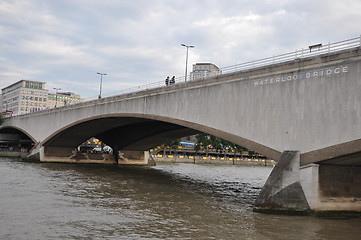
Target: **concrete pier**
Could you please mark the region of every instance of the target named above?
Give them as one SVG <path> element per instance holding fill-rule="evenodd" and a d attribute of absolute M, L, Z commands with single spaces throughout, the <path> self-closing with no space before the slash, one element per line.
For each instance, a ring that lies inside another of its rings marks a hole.
<path fill-rule="evenodd" d="M 314 213 L 319 214 L 323 212 L 343 212 L 361 214 L 361 167 L 353 166 L 337 166 L 317 164 L 311 164 L 300 167 L 300 153 L 297 151 L 284 151 L 280 160 L 273 170 L 257 199 L 254 210 L 260 212 L 278 212 L 304 214 L 310 214 Z"/>

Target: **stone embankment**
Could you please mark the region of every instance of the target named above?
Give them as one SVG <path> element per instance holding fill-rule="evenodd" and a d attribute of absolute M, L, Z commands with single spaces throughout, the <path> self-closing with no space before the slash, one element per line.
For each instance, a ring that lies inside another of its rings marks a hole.
<path fill-rule="evenodd" d="M 269 166 L 273 167 L 276 163 L 275 161 L 270 159 L 252 158 L 247 158 L 217 157 L 193 156 L 173 155 L 153 155 L 153 158 L 156 163 L 185 163 L 208 164 L 212 164 L 231 165 L 235 165 L 258 166 Z"/>

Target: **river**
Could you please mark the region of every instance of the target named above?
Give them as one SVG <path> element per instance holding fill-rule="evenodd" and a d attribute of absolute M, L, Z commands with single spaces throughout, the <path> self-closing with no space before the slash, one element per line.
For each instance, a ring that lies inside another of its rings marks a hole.
<path fill-rule="evenodd" d="M 252 212 L 252 205 L 261 188 L 272 169 L 267 167 L 257 167 L 181 164 L 167 164 L 150 167 L 135 167 L 117 168 L 109 166 L 44 163 L 31 163 L 23 162 L 18 159 L 0 158 L 0 239 L 127 239 L 263 239 L 318 239 L 361 239 L 361 219 L 355 218 L 330 219 L 305 216 L 287 216 L 260 214 Z"/>

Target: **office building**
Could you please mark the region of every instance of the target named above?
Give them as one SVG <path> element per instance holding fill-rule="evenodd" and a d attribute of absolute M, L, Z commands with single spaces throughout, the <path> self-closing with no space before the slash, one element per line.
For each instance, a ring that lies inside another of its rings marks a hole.
<path fill-rule="evenodd" d="M 41 82 L 28 80 L 21 80 L 9 86 L 2 89 L 1 98 L 1 112 L 5 112 L 9 115 L 16 115 L 31 112 L 39 111 L 47 108 L 48 94 L 48 90 L 44 88 L 45 86 L 45 82 Z"/>
<path fill-rule="evenodd" d="M 221 70 L 215 65 L 211 63 L 195 63 L 197 64 L 193 64 L 193 70 L 190 74 L 191 80 L 199 80 L 204 79 L 208 77 L 216 76 L 220 74 L 221 74 Z"/>
<path fill-rule="evenodd" d="M 70 92 L 60 92 L 56 93 L 48 93 L 48 108 L 60 107 L 63 106 L 77 103 L 81 102 L 81 100 L 80 95 Z"/>

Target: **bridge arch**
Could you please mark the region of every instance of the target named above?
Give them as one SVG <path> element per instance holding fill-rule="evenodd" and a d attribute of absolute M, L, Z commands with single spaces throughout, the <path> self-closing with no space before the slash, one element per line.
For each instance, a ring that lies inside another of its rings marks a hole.
<path fill-rule="evenodd" d="M 0 127 L 0 143 L 4 143 L 9 145 L 12 146 L 18 146 L 22 148 L 25 148 L 29 150 L 34 145 L 36 141 L 28 132 L 21 128 L 14 126 L 2 126 L 4 127 Z"/>
<path fill-rule="evenodd" d="M 261 153 L 270 158 L 279 158 L 280 152 L 253 141 L 242 137 L 203 125 L 179 119 L 148 114 L 128 113 L 119 113 L 117 114 L 104 114 L 82 119 L 61 128 L 49 136 L 40 143 L 41 146 L 52 147 L 68 147 L 75 148 L 85 141 L 92 137 L 96 137 L 113 148 L 130 150 L 143 151 L 147 150 L 171 140 L 195 134 L 201 132 L 207 133 L 222 138 L 226 140 Z"/>

